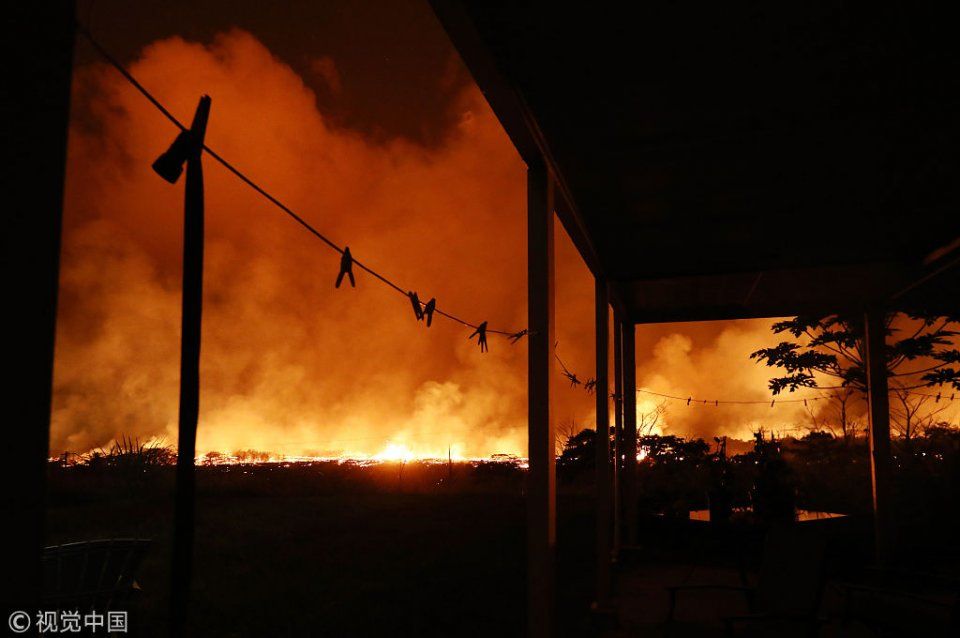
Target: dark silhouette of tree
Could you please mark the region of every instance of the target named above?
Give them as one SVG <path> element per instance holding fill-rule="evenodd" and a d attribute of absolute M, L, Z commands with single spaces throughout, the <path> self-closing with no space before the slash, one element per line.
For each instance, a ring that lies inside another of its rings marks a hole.
<path fill-rule="evenodd" d="M 567 438 L 558 462 L 558 468 L 569 476 L 595 467 L 595 429 L 583 429 L 578 433 Z"/>
<path fill-rule="evenodd" d="M 804 406 L 811 420 L 810 433 L 818 433 L 827 432 L 834 437 L 845 440 L 855 436 L 862 420 L 862 413 L 856 413 L 853 404 L 855 399 L 859 399 L 862 404 L 862 394 L 857 390 L 851 387 L 834 389 L 828 395 L 829 402 L 828 407 L 820 410 L 815 409 L 818 404 L 809 404 Z"/>
<path fill-rule="evenodd" d="M 691 509 L 700 509 L 707 506 L 707 494 L 710 486 L 711 462 L 710 446 L 702 439 L 687 440 L 679 435 L 638 435 L 638 448 L 644 457 L 638 464 L 638 471 L 641 507 L 663 513 L 669 517 L 678 516 L 685 519 Z"/>
<path fill-rule="evenodd" d="M 755 433 L 755 442 L 753 455 L 757 470 L 751 495 L 754 513 L 759 519 L 769 522 L 794 520 L 796 511 L 796 488 L 792 470 L 783 457 L 781 442 L 771 434 L 770 439 L 766 441 L 762 430 Z"/>
<path fill-rule="evenodd" d="M 941 422 L 937 417 L 949 407 L 948 403 L 935 401 L 934 397 L 912 395 L 902 389 L 897 388 L 892 390 L 890 413 L 892 418 L 891 423 L 904 440 L 909 441 L 919 436 L 923 436 L 927 430 Z"/>
<path fill-rule="evenodd" d="M 862 319 L 856 316 L 832 315 L 827 317 L 801 316 L 775 323 L 771 328 L 775 334 L 789 333 L 795 341 L 782 341 L 778 345 L 753 352 L 750 358 L 782 370 L 785 374 L 770 379 L 769 386 L 774 396 L 785 390 L 794 391 L 799 388 L 818 388 L 817 374 L 838 379 L 840 388 L 852 388 L 862 393 L 866 391 Z M 960 391 L 960 352 L 956 345 L 957 332 L 952 328 L 960 321 L 960 317 L 942 317 L 889 313 L 886 317 L 885 328 L 888 339 L 885 355 L 887 367 L 893 386 L 905 391 L 922 387 L 948 385 Z"/>
<path fill-rule="evenodd" d="M 575 420 L 571 419 L 563 420 L 557 423 L 555 430 L 555 439 L 557 448 L 561 450 L 565 449 L 568 443 L 577 433 L 581 431 Z"/>
<path fill-rule="evenodd" d="M 655 464 L 679 464 L 686 463 L 692 465 L 701 464 L 706 461 L 709 454 L 710 445 L 701 439 L 688 440 L 682 437 L 674 435 L 638 435 L 638 447 L 646 452 L 645 460 Z"/>
<path fill-rule="evenodd" d="M 666 400 L 661 401 L 649 411 L 639 413 L 636 426 L 638 435 L 640 437 L 652 435 L 654 430 L 666 413 Z"/>

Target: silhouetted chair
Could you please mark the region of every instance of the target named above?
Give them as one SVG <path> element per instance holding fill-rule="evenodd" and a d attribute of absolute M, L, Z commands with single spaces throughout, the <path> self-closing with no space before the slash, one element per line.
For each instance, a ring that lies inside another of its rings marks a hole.
<path fill-rule="evenodd" d="M 749 629 L 750 635 L 786 635 L 786 627 L 790 628 L 789 635 L 816 635 L 821 621 L 817 615 L 824 584 L 824 563 L 826 542 L 821 534 L 804 530 L 798 525 L 774 526 L 765 538 L 760 574 L 755 585 L 681 585 L 668 588 L 670 598 L 667 622 L 667 635 L 674 633 L 676 604 L 679 593 L 725 591 L 742 593 L 749 612 L 743 615 L 721 617 L 726 635 L 735 636 L 740 628 Z"/>
<path fill-rule="evenodd" d="M 869 628 L 875 636 L 923 635 L 931 637 L 960 635 L 960 581 L 954 577 L 903 570 L 871 570 L 875 582 L 861 583 L 840 582 L 836 584 L 844 593 L 843 624 L 848 625 L 852 621 Z"/>
<path fill-rule="evenodd" d="M 125 609 L 131 598 L 140 589 L 134 577 L 151 542 L 143 539 L 107 539 L 64 544 L 45 548 L 43 556 L 44 591 L 43 599 L 47 608 L 58 609 L 96 610 Z"/>

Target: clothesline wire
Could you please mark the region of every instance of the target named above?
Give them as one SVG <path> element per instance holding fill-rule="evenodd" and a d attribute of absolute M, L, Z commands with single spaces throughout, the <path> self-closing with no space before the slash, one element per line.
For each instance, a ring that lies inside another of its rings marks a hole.
<path fill-rule="evenodd" d="M 345 249 L 323 234 L 307 221 L 226 159 L 204 143 L 203 151 L 255 191 L 336 252 L 343 255 Z M 77 30 L 92 46 L 105 61 L 117 71 L 165 117 L 181 131 L 188 131 L 187 127 L 162 104 L 130 71 L 102 46 L 84 26 L 78 23 Z M 358 267 L 408 299 L 409 292 L 369 266 L 354 258 L 352 262 Z M 477 329 L 479 325 L 463 319 L 438 307 L 434 307 L 435 313 L 469 328 Z M 511 337 L 527 335 L 525 330 L 515 331 L 487 328 L 486 332 Z M 420 305 L 425 307 L 426 303 L 421 300 Z"/>
<path fill-rule="evenodd" d="M 830 396 L 819 395 L 808 397 L 784 399 L 773 397 L 769 400 L 740 400 L 703 398 L 703 396 L 692 395 L 682 396 L 657 392 L 637 387 L 636 392 L 657 397 L 685 402 L 689 405 L 712 405 L 717 406 L 722 404 L 731 405 L 768 405 L 773 408 L 776 404 L 789 404 L 801 403 L 805 405 L 810 402 L 825 400 L 831 400 Z M 904 393 L 911 395 L 933 398 L 938 401 L 942 399 L 952 401 L 956 398 L 954 392 L 948 396 L 941 393 L 935 394 L 920 393 L 911 390 Z M 563 373 L 569 378 L 577 378 L 576 374 L 570 371 L 556 351 L 554 355 L 562 369 Z M 838 389 L 833 387 L 819 389 Z"/>

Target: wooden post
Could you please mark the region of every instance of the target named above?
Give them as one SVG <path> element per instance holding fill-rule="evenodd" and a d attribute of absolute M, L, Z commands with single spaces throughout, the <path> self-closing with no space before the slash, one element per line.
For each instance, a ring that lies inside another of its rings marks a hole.
<path fill-rule="evenodd" d="M 608 297 L 606 282 L 600 278 L 595 278 L 595 320 L 596 348 L 595 352 L 596 368 L 595 376 L 596 420 L 595 446 L 596 452 L 596 524 L 597 596 L 596 605 L 599 610 L 610 606 L 611 578 L 610 568 L 611 556 L 611 526 L 612 474 L 610 462 L 609 385 L 608 380 L 609 358 L 609 324 Z"/>
<path fill-rule="evenodd" d="M 623 514 L 626 520 L 626 544 L 632 546 L 637 545 L 638 529 L 637 496 L 637 463 L 636 394 L 635 335 L 635 326 L 631 321 L 622 322 L 622 340 L 623 384 L 624 437 L 623 494 L 624 503 Z"/>
<path fill-rule="evenodd" d="M 890 561 L 893 550 L 895 533 L 892 506 L 892 486 L 889 417 L 889 403 L 885 349 L 886 325 L 884 312 L 879 309 L 870 309 L 864 315 L 864 335 L 869 413 L 872 489 L 874 516 L 876 560 L 879 565 L 885 565 Z"/>
<path fill-rule="evenodd" d="M 201 154 L 211 102 L 209 97 L 203 95 L 198 105 L 190 131 L 190 146 L 187 161 L 184 208 L 184 227 L 181 346 L 180 395 L 176 484 L 171 583 L 171 633 L 175 636 L 186 635 L 187 617 L 192 571 L 195 505 L 195 460 L 200 388 L 199 366 L 200 362 L 204 237 L 204 195 Z"/>
<path fill-rule="evenodd" d="M 25 611 L 35 620 L 41 594 L 42 569 L 41 560 L 44 543 L 45 489 L 48 457 L 61 230 L 74 32 L 74 2 L 25 2 L 6 5 L 4 13 L 5 40 L 17 58 L 7 68 L 3 145 L 6 200 L 3 239 L 4 317 L 8 326 L 4 354 L 7 377 L 3 387 L 5 457 L 0 492 L 0 517 L 3 521 L 4 542 L 0 544 L 0 564 L 4 565 L 0 586 L 0 622 L 6 631 L 12 611 Z"/>
<path fill-rule="evenodd" d="M 528 526 L 527 548 L 528 554 L 528 635 L 532 637 L 552 637 L 554 629 L 554 567 L 556 536 L 555 437 L 551 406 L 551 386 L 554 375 L 554 213 L 552 176 L 544 165 L 531 165 L 528 169 L 528 324 L 530 332 L 528 347 L 528 453 L 529 461 L 527 498 Z"/>
<path fill-rule="evenodd" d="M 619 313 L 614 312 L 613 324 L 614 342 L 614 418 L 615 426 L 614 445 L 613 486 L 613 543 L 612 552 L 615 559 L 619 555 L 621 540 L 622 515 L 621 511 L 622 503 L 621 493 L 622 485 L 623 450 L 623 381 L 622 350 L 622 326 Z"/>

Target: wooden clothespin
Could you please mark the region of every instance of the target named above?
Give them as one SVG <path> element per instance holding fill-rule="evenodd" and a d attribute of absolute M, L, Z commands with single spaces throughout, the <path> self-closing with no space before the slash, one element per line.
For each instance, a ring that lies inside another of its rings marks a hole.
<path fill-rule="evenodd" d="M 509 335 L 508 339 L 509 338 L 511 345 L 515 344 L 521 339 L 529 334 L 528 329 L 523 329 L 519 331 Z"/>
<path fill-rule="evenodd" d="M 352 288 L 355 287 L 355 278 L 352 270 L 353 260 L 349 247 L 346 246 L 342 254 L 339 273 L 337 277 L 335 287 L 339 288 L 343 280 L 344 276 L 348 277 Z"/>
<path fill-rule="evenodd" d="M 436 308 L 436 298 L 431 298 L 426 304 L 422 311 L 423 318 L 425 316 L 427 327 L 430 327 L 432 323 L 432 319 L 434 312 Z"/>
<path fill-rule="evenodd" d="M 409 291 L 408 296 L 410 300 L 417 320 L 422 321 L 424 317 L 423 309 L 417 293 L 413 291 Z"/>
<path fill-rule="evenodd" d="M 488 352 L 487 339 L 487 321 L 484 321 L 477 326 L 473 333 L 470 334 L 468 338 L 472 339 L 476 335 L 478 338 L 478 344 L 480 347 L 481 352 Z"/>

